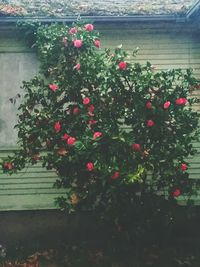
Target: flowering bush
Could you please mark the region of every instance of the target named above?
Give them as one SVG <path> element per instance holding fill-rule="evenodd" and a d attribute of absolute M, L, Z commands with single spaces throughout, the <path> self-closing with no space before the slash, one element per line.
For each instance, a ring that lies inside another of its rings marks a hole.
<path fill-rule="evenodd" d="M 99 52 L 100 38 L 93 25 L 89 24 L 84 25 L 78 24 L 71 27 L 60 25 L 41 26 L 37 29 L 36 38 L 36 44 L 41 62 L 41 74 L 29 81 L 23 83 L 24 99 L 19 108 L 18 123 L 16 127 L 18 131 L 20 149 L 13 157 L 9 157 L 3 164 L 4 171 L 12 173 L 25 167 L 26 163 L 36 164 L 40 160 L 47 169 L 56 169 L 58 176 L 56 186 L 66 188 L 66 197 L 57 198 L 58 204 L 69 211 L 79 210 L 96 211 L 102 214 L 112 214 L 117 222 L 120 216 L 128 217 L 126 207 L 149 204 L 148 196 L 152 196 L 151 200 L 163 199 L 174 200 L 180 196 L 191 193 L 191 183 L 189 179 L 187 157 L 195 152 L 191 143 L 197 137 L 198 114 L 190 108 L 197 100 L 191 97 L 190 93 L 197 84 L 190 70 L 184 72 L 180 70 L 174 70 L 155 72 L 149 62 L 144 65 L 128 62 L 126 53 L 120 48 L 116 48 L 114 52 L 108 49 L 103 52 Z"/>

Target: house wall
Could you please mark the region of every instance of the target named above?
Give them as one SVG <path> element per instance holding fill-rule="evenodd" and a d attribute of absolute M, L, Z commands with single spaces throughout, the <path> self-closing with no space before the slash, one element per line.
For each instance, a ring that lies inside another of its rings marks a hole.
<path fill-rule="evenodd" d="M 157 70 L 164 70 L 172 68 L 193 68 L 196 76 L 200 78 L 200 41 L 199 30 L 193 25 L 181 24 L 162 23 L 158 23 L 107 24 L 100 24 L 95 26 L 101 33 L 102 49 L 109 48 L 113 49 L 123 43 L 123 48 L 130 54 L 129 61 L 144 63 L 148 60 L 155 66 Z M 16 97 L 19 92 L 23 95 L 20 85 L 22 81 L 28 79 L 37 72 L 38 66 L 38 62 L 36 56 L 32 50 L 30 50 L 20 38 L 16 29 L 10 26 L 2 26 L 0 29 L 0 83 L 1 87 L 0 96 L 0 158 L 6 157 L 16 146 L 16 141 L 17 137 L 12 128 L 16 121 L 17 108 L 22 98 Z M 0 169 L 0 211 L 10 211 L 55 209 L 54 200 L 57 196 L 63 195 L 64 191 L 53 188 L 53 184 L 56 179 L 56 172 L 44 170 L 39 163 L 37 166 L 31 166 L 15 175 L 9 176 L 5 174 Z M 189 159 L 191 164 L 190 169 L 190 179 L 196 179 L 200 178 L 200 143 L 194 143 L 199 153 L 194 157 Z M 130 55 L 137 46 L 140 49 L 136 58 Z M 13 105 L 9 98 L 15 98 L 17 102 Z M 196 104 L 193 108 L 200 111 L 200 106 Z M 198 196 L 196 200 L 198 203 Z"/>

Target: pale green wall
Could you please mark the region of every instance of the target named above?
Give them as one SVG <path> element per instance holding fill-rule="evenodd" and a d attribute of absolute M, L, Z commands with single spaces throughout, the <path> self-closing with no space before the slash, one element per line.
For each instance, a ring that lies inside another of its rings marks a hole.
<path fill-rule="evenodd" d="M 22 97 L 23 93 L 20 88 L 23 80 L 29 80 L 36 72 L 37 61 L 35 54 L 21 53 L 0 53 L 0 82 L 1 86 L 0 97 L 0 147 L 6 148 L 16 146 L 17 136 L 17 132 L 13 128 L 17 120 L 16 116 L 18 107 L 20 102 L 20 98 L 16 96 L 18 92 Z M 14 105 L 11 103 L 10 98 L 16 99 L 16 104 Z"/>

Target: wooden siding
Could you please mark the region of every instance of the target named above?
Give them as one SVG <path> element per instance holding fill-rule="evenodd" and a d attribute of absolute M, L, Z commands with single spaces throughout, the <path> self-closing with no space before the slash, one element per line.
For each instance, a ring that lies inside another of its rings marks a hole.
<path fill-rule="evenodd" d="M 3 173 L 2 168 L 0 171 L 0 210 L 26 210 L 49 209 L 55 209 L 55 198 L 64 195 L 64 190 L 54 188 L 53 186 L 57 178 L 56 171 L 47 170 L 42 167 L 40 163 L 37 164 L 33 166 L 29 166 L 16 174 L 10 175 Z M 0 150 L 0 156 L 2 159 L 12 154 L 12 151 L 4 150 Z"/>
<path fill-rule="evenodd" d="M 130 54 L 129 61 L 144 63 L 149 60 L 159 70 L 164 70 L 172 68 L 193 68 L 196 76 L 200 78 L 200 36 L 197 29 L 192 25 L 178 24 L 173 26 L 169 23 L 159 24 L 145 24 L 140 23 L 130 25 L 126 24 L 98 25 L 97 27 L 101 34 L 102 49 L 109 48 L 113 49 L 122 43 L 124 48 Z M 57 176 L 54 171 L 48 171 L 43 169 L 39 163 L 37 166 L 31 166 L 15 175 L 9 176 L 5 174 L 0 169 L 0 210 L 20 210 L 43 209 L 52 209 L 56 208 L 54 204 L 55 197 L 63 195 L 65 191 L 52 188 Z M 13 57 L 20 53 L 32 53 L 19 38 L 15 30 L 6 28 L 0 29 L 0 53 L 12 53 Z M 194 157 L 189 157 L 190 167 L 190 179 L 200 179 L 200 143 L 193 144 L 198 149 L 198 154 Z M 9 154 L 9 150 L 1 147 L 0 152 L 0 157 L 2 158 Z M 138 46 L 140 49 L 136 58 L 132 57 L 131 53 Z M 200 110 L 200 105 L 195 105 L 194 109 Z M 198 203 L 200 203 L 200 197 L 195 197 Z M 198 97 L 199 93 L 197 90 L 196 94 Z"/>
<path fill-rule="evenodd" d="M 159 69 L 164 70 L 175 68 L 183 68 L 181 69 L 193 68 L 196 75 L 200 76 L 200 38 L 197 30 L 192 26 L 180 25 L 172 27 L 168 23 L 160 25 L 144 25 L 138 24 L 131 27 L 123 27 L 123 25 L 116 26 L 99 29 L 102 33 L 103 40 L 102 41 L 102 48 L 114 48 L 121 44 L 124 49 L 131 54 L 134 49 L 138 46 L 139 50 L 137 57 L 134 58 L 130 56 L 131 61 L 143 63 L 149 61 Z"/>

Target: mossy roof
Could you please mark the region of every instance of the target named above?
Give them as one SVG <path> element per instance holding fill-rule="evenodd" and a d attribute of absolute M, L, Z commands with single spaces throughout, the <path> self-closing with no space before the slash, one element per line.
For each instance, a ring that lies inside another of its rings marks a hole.
<path fill-rule="evenodd" d="M 123 16 L 146 15 L 165 15 L 184 14 L 195 4 L 196 0 L 138 0 L 70 0 L 4 0 L 0 0 L 0 16 L 12 16 L 35 17 L 62 17 L 83 15 L 92 16 Z"/>

